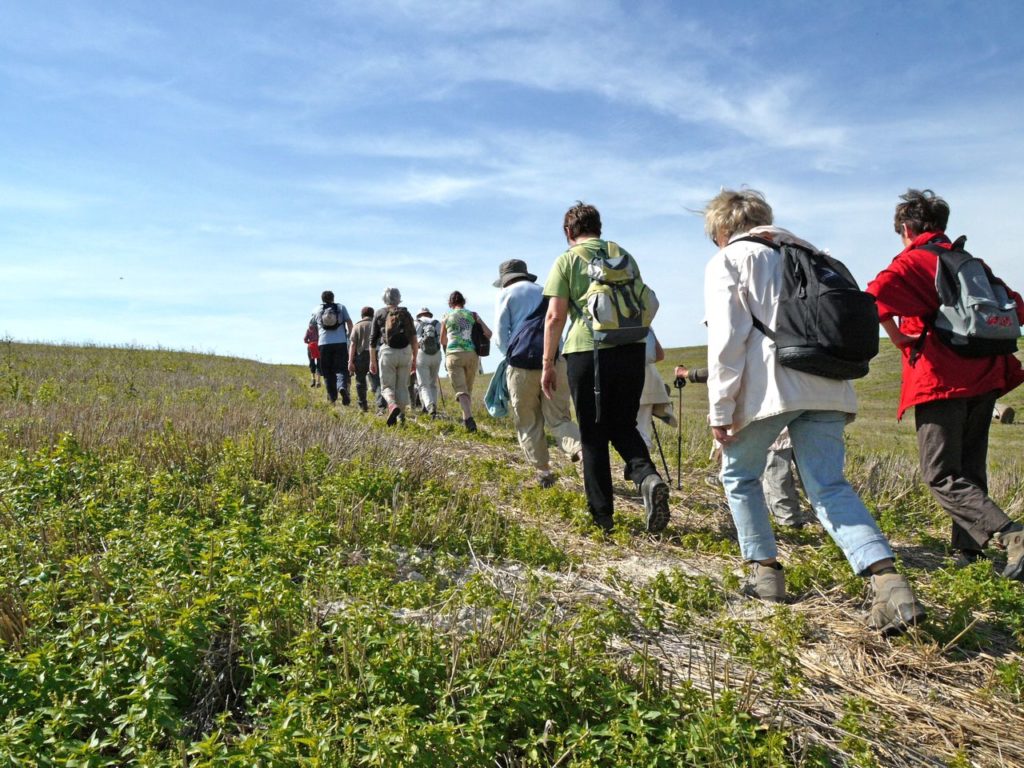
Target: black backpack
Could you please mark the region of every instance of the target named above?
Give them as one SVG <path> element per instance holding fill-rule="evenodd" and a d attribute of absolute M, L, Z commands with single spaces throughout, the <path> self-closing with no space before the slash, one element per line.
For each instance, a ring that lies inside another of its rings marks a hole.
<path fill-rule="evenodd" d="M 982 261 L 963 249 L 966 236 L 960 236 L 949 249 L 930 243 L 920 247 L 937 256 L 936 287 L 940 305 L 932 324 L 935 333 L 941 341 L 962 356 L 976 358 L 1015 353 L 1021 329 L 1016 310 L 1016 302 L 1010 298 L 1005 285 Z"/>
<path fill-rule="evenodd" d="M 508 342 L 506 357 L 509 365 L 518 368 L 533 370 L 542 369 L 543 363 L 545 318 L 548 306 L 548 297 L 545 296 L 536 309 L 527 316 L 516 331 L 512 334 Z"/>
<path fill-rule="evenodd" d="M 475 351 L 479 357 L 485 357 L 489 355 L 490 349 L 490 339 L 485 336 L 482 325 L 477 314 L 473 313 L 474 322 L 471 328 L 471 338 Z"/>
<path fill-rule="evenodd" d="M 782 256 L 783 277 L 774 332 L 755 316 L 753 325 L 775 343 L 776 357 L 780 365 L 814 375 L 841 380 L 861 378 L 867 375 L 870 361 L 879 351 L 879 321 L 875 299 L 872 295 L 861 290 L 849 270 L 838 260 L 825 253 L 790 244 L 780 244 L 754 235 L 736 239 L 754 242 L 778 250 Z"/>

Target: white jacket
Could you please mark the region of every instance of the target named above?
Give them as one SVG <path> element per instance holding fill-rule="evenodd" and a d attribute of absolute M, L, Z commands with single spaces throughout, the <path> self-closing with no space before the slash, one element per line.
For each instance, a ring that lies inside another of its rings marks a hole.
<path fill-rule="evenodd" d="M 782 260 L 779 251 L 754 242 L 735 240 L 749 234 L 776 241 L 811 246 L 786 230 L 772 226 L 763 226 L 733 236 L 728 245 L 716 253 L 705 268 L 704 300 L 708 333 L 708 376 L 709 416 L 711 426 L 731 425 L 734 434 L 752 421 L 795 410 L 837 410 L 854 416 L 857 408 L 855 392 L 849 382 L 812 375 L 781 366 L 776 361 L 773 342 L 753 327 L 752 315 L 772 329 L 776 324 L 776 311 L 782 280 Z"/>

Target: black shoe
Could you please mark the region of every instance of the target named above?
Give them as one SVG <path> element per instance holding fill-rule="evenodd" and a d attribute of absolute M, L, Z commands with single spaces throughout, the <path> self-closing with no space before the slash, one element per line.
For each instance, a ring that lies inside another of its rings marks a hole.
<path fill-rule="evenodd" d="M 386 422 L 387 426 L 394 426 L 400 417 L 401 415 L 401 409 L 396 405 L 391 405 L 388 409 L 388 413 Z"/>
<path fill-rule="evenodd" d="M 468 432 L 473 433 L 477 431 L 477 426 L 475 421 L 473 417 L 468 418 L 463 420 L 464 426 Z"/>
<path fill-rule="evenodd" d="M 595 525 L 603 531 L 607 533 L 612 531 L 614 524 L 613 516 L 610 514 L 606 515 L 591 515 Z"/>
<path fill-rule="evenodd" d="M 348 390 L 343 389 L 340 393 L 341 394 L 342 404 L 346 406 L 350 405 L 351 401 L 350 392 L 349 394 Z"/>
<path fill-rule="evenodd" d="M 364 413 L 368 411 L 368 403 L 364 401 L 358 403 L 358 406 L 360 410 Z"/>

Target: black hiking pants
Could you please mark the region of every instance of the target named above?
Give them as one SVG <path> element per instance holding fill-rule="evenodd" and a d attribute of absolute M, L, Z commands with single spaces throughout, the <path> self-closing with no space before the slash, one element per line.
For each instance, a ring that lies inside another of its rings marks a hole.
<path fill-rule="evenodd" d="M 598 423 L 594 387 L 594 355 L 592 351 L 566 354 L 568 380 L 580 430 L 585 494 L 590 512 L 596 520 L 607 520 L 613 513 L 613 491 L 609 445 L 613 446 L 625 463 L 624 477 L 639 485 L 646 476 L 657 473 L 647 447 L 635 424 L 646 374 L 646 345 L 639 343 L 598 350 L 601 397 L 601 419 Z"/>
<path fill-rule="evenodd" d="M 368 406 L 367 398 L 368 388 L 376 394 L 380 391 L 379 376 L 368 372 L 371 358 L 369 350 L 356 354 L 354 359 L 357 401 L 362 409 Z"/>
<path fill-rule="evenodd" d="M 993 534 L 1011 522 L 1006 513 L 987 496 L 987 460 L 988 436 L 997 394 L 993 392 L 980 396 L 933 401 L 915 406 L 915 419 L 922 477 L 934 497 L 952 519 L 951 545 L 954 549 L 973 554 L 981 551 Z"/>
<path fill-rule="evenodd" d="M 348 343 L 343 343 L 320 345 L 320 364 L 328 399 L 332 403 L 337 400 L 339 388 L 345 393 L 343 399 L 348 402 Z"/>

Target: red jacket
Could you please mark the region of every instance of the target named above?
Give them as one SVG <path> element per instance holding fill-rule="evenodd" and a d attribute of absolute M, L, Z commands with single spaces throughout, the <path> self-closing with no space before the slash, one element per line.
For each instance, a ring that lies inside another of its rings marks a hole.
<path fill-rule="evenodd" d="M 304 341 L 307 345 L 309 353 L 309 357 L 314 360 L 319 360 L 318 331 L 316 326 L 311 324 L 308 329 L 304 337 Z"/>
<path fill-rule="evenodd" d="M 987 358 L 969 358 L 959 355 L 929 331 L 923 344 L 902 349 L 902 381 L 898 419 L 912 406 L 930 401 L 977 396 L 994 391 L 1002 395 L 1024 382 L 1024 372 L 1018 359 L 1011 354 Z M 876 297 L 880 321 L 899 316 L 899 330 L 913 337 L 924 332 L 938 311 L 939 303 L 935 285 L 938 259 L 936 255 L 918 247 L 938 238 L 937 244 L 948 248 L 952 245 L 943 233 L 929 232 L 916 237 L 865 289 Z M 1008 293 L 1017 303 L 1018 318 L 1024 323 L 1024 303 L 1020 295 L 1008 288 Z M 915 347 L 919 347 L 916 358 L 912 363 Z"/>

